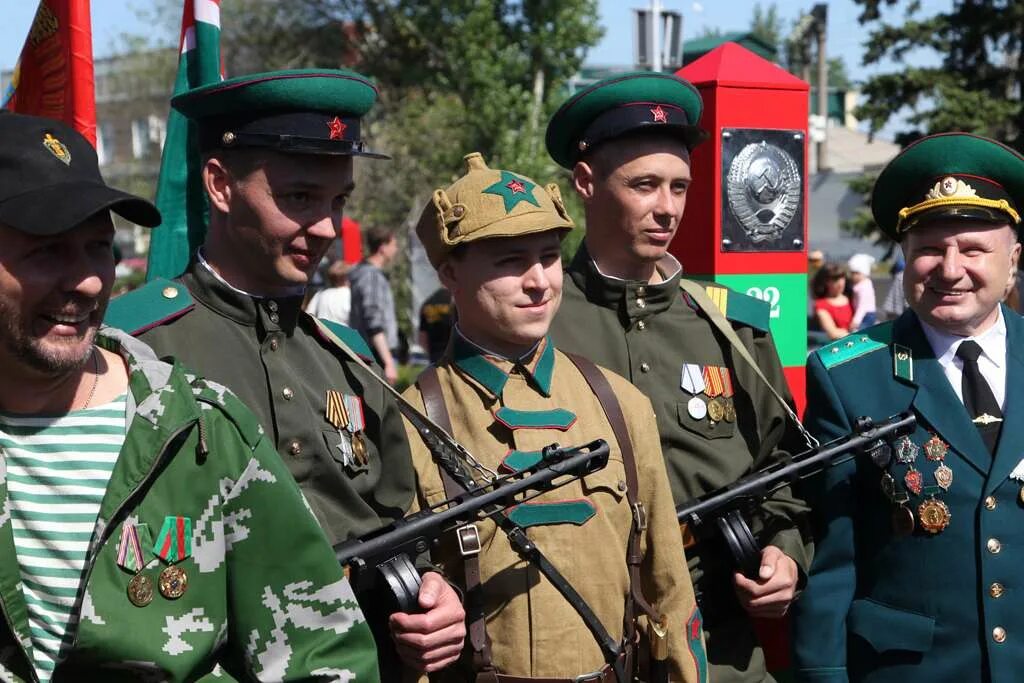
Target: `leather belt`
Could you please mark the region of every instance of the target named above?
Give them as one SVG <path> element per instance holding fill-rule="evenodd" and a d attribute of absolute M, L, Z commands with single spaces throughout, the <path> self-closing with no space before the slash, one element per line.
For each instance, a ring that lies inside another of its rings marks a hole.
<path fill-rule="evenodd" d="M 571 678 L 543 678 L 512 676 L 501 674 L 495 674 L 496 683 L 616 683 L 615 676 L 610 666 L 606 666 L 601 670 Z"/>

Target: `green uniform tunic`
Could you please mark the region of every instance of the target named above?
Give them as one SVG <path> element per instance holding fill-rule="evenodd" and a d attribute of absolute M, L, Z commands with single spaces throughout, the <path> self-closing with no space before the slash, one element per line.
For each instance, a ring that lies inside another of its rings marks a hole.
<path fill-rule="evenodd" d="M 174 296 L 176 300 L 191 294 L 192 304 L 163 321 L 139 320 L 136 311 L 154 297 L 163 298 L 167 283 L 155 283 L 112 301 L 106 322 L 133 332 L 143 328 L 139 336 L 163 358 L 171 357 L 232 389 L 254 412 L 269 431 L 276 448 L 299 485 L 332 543 L 362 534 L 403 517 L 414 496 L 414 477 L 408 444 L 397 408 L 378 382 L 319 334 L 314 319 L 301 310 L 302 296 L 258 299 L 231 287 L 198 262 L 179 280 L 187 290 Z M 366 424 L 367 465 L 345 465 L 340 443 L 343 436 L 326 418 L 327 390 L 362 397 Z"/>
<path fill-rule="evenodd" d="M 322 533 L 254 416 L 224 387 L 159 361 L 145 344 L 105 327 L 96 343 L 122 356 L 129 370 L 128 428 L 98 514 L 74 610 L 77 623 L 73 644 L 64 651 L 55 668 L 52 681 L 193 681 L 218 667 L 240 680 L 279 681 L 378 681 L 372 638 L 350 588 Z M 4 468 L 0 464 L 0 681 L 37 681 L 31 664 L 28 617 L 16 553 Z M 187 577 L 187 589 L 176 599 L 168 599 L 156 588 L 167 565 L 152 545 L 168 518 L 188 520 L 183 559 L 173 554 L 174 563 Z M 141 528 L 143 575 L 151 584 L 153 600 L 139 608 L 129 598 L 129 584 L 136 573 L 118 562 L 118 547 L 125 524 Z"/>
<path fill-rule="evenodd" d="M 607 277 L 599 272 L 583 245 L 567 270 L 562 304 L 550 333 L 558 348 L 581 355 L 631 380 L 653 403 L 672 492 L 677 504 L 731 483 L 743 475 L 775 463 L 786 454 L 781 448 L 800 449 L 782 408 L 742 359 L 735 359 L 729 344 L 679 289 L 679 264 L 668 256 L 658 267 L 668 279 L 656 285 Z M 731 568 L 722 546 L 703 540 L 686 553 L 704 617 L 712 681 L 771 681 L 748 617 L 735 597 Z M 797 562 L 803 576 L 808 566 L 810 549 L 801 530 L 806 506 L 785 488 L 763 505 L 761 518 L 750 521 L 762 545 L 776 545 Z M 780 390 L 786 387 L 783 373 L 767 324 L 768 317 L 762 302 L 730 292 L 726 316 L 768 379 Z M 728 368 L 734 387 L 735 422 L 694 419 L 686 406 L 692 396 L 681 388 L 682 364 Z"/>

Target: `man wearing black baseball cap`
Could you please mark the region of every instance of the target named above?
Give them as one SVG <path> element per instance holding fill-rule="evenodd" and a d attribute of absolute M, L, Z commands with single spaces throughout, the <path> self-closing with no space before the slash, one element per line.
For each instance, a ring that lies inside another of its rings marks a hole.
<path fill-rule="evenodd" d="M 107 186 L 100 175 L 95 152 L 84 137 L 60 122 L 9 113 L 0 115 L 0 605 L 0 671 L 13 680 L 96 680 L 157 678 L 169 681 L 197 680 L 218 668 L 238 680 L 314 680 L 342 671 L 346 680 L 378 681 L 376 655 L 371 633 L 323 533 L 254 415 L 223 387 L 159 360 L 151 348 L 117 329 L 101 326 L 114 278 L 112 211 L 145 227 L 160 223 L 160 214 L 150 202 Z"/>

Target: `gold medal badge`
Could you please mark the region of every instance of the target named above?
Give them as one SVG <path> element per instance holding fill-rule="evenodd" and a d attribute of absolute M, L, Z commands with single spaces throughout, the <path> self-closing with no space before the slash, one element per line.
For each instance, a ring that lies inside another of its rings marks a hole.
<path fill-rule="evenodd" d="M 176 565 L 172 565 L 165 568 L 161 573 L 159 577 L 159 590 L 162 596 L 168 599 L 172 600 L 180 598 L 186 591 L 188 584 L 188 579 L 187 575 L 183 569 Z"/>
<path fill-rule="evenodd" d="M 152 602 L 154 595 L 152 580 L 140 571 L 134 575 L 128 584 L 127 593 L 130 602 L 137 607 L 144 607 Z"/>
<path fill-rule="evenodd" d="M 951 514 L 947 505 L 939 499 L 931 498 L 921 503 L 918 508 L 918 515 L 922 528 L 932 534 L 937 534 L 947 528 L 951 520 Z"/>
<path fill-rule="evenodd" d="M 43 139 L 42 143 L 51 154 L 66 165 L 70 165 L 71 161 L 71 155 L 69 150 L 62 142 L 51 134 L 47 133 Z"/>

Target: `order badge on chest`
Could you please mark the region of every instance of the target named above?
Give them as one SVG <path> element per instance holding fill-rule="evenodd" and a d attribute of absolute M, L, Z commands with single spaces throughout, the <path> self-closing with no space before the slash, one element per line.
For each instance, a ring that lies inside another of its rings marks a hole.
<path fill-rule="evenodd" d="M 341 453 L 343 466 L 350 469 L 362 469 L 369 463 L 369 453 L 365 438 L 365 413 L 362 400 L 359 396 L 350 395 L 334 390 L 327 390 L 325 419 L 339 432 L 340 440 L 337 447 Z"/>
<path fill-rule="evenodd" d="M 952 519 L 949 507 L 941 498 L 942 494 L 949 491 L 953 483 L 953 471 L 945 461 L 950 447 L 936 434 L 932 434 L 923 444 L 919 445 L 906 435 L 895 444 L 895 462 L 904 467 L 901 478 L 898 472 L 883 472 L 880 482 L 881 491 L 895 506 L 891 515 L 893 533 L 898 536 L 911 535 L 917 527 L 930 534 L 939 534 L 948 527 Z M 922 469 L 918 468 L 919 456 L 923 451 L 926 461 L 935 465 L 921 464 Z M 926 480 L 927 473 L 931 475 L 934 485 Z M 916 516 L 913 508 L 916 501 Z"/>

